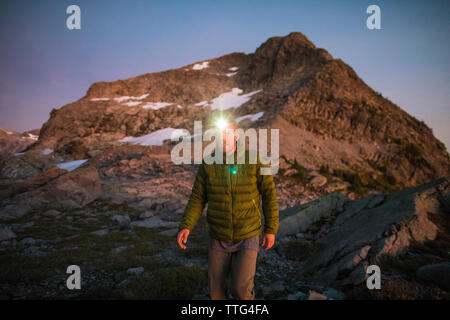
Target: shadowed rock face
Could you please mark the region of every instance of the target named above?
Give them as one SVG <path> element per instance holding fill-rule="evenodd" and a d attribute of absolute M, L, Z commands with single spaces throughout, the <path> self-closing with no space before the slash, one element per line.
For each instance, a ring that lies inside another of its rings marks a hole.
<path fill-rule="evenodd" d="M 417 271 L 417 276 L 422 279 L 426 281 L 431 282 L 436 284 L 445 290 L 450 291 L 450 262 L 443 262 L 445 263 L 427 265 L 420 267 Z"/>
<path fill-rule="evenodd" d="M 349 284 L 358 284 L 366 280 L 366 269 L 370 265 L 379 263 L 379 258 L 384 255 L 395 256 L 405 252 L 413 244 L 435 239 L 440 232 L 448 233 L 443 227 L 436 223 L 436 217 L 449 215 L 450 191 L 449 184 L 450 178 L 443 178 L 426 184 L 386 195 L 380 194 L 352 201 L 348 200 L 344 204 L 336 201 L 336 197 L 325 197 L 311 203 L 297 213 L 288 217 L 280 222 L 280 229 L 287 234 L 292 234 L 307 229 L 311 223 L 311 216 L 316 221 L 323 217 L 335 214 L 335 220 L 322 234 L 316 243 L 322 249 L 306 260 L 300 273 L 312 280 L 324 284 L 344 285 Z M 292 225 L 296 226 L 297 230 L 292 229 Z"/>

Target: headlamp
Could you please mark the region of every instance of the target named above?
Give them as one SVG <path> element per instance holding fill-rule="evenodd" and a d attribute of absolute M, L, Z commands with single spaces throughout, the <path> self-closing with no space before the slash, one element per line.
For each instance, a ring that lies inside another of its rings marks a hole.
<path fill-rule="evenodd" d="M 216 127 L 222 131 L 226 129 L 228 126 L 228 122 L 227 120 L 223 118 L 218 118 L 220 119 L 217 119 L 215 123 Z"/>

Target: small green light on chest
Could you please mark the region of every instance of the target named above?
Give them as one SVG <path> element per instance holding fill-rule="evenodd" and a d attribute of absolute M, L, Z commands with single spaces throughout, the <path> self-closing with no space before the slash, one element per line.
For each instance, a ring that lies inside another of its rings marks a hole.
<path fill-rule="evenodd" d="M 230 166 L 230 171 L 232 175 L 233 173 L 233 175 L 237 173 L 237 168 L 234 166 Z"/>

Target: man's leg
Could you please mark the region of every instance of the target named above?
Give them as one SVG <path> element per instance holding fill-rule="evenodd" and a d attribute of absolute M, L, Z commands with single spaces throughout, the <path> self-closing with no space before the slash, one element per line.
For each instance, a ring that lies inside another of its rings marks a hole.
<path fill-rule="evenodd" d="M 243 249 L 233 253 L 231 260 L 231 270 L 232 274 L 231 287 L 232 294 L 235 299 L 242 300 L 254 300 L 255 295 L 254 288 L 254 279 L 256 268 L 256 264 L 258 252 L 259 251 L 247 249 Z"/>
<path fill-rule="evenodd" d="M 208 275 L 210 298 L 213 300 L 226 300 L 226 288 L 225 283 L 227 275 L 230 269 L 230 263 L 231 253 L 227 253 L 216 249 L 209 248 L 208 267 Z"/>

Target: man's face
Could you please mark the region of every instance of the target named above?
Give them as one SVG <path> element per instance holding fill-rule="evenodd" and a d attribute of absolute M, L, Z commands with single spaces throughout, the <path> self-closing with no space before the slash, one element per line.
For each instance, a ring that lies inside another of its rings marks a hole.
<path fill-rule="evenodd" d="M 223 152 L 228 154 L 234 152 L 235 144 L 239 137 L 238 134 L 237 130 L 235 130 L 232 128 L 228 128 L 222 131 L 223 145 Z"/>

